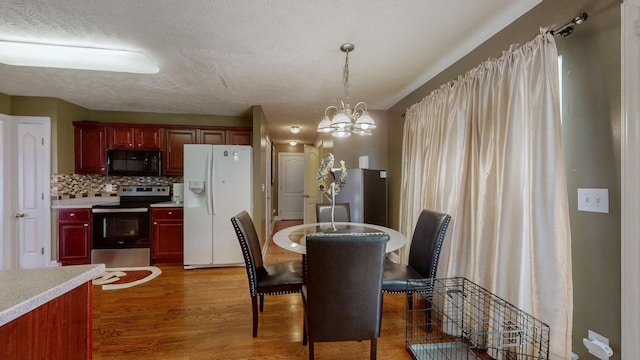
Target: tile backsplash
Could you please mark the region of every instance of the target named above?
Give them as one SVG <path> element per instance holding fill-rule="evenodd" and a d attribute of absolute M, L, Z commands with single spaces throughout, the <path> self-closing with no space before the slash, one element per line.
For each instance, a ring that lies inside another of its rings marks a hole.
<path fill-rule="evenodd" d="M 129 185 L 170 185 L 177 183 L 183 182 L 183 176 L 177 176 L 146 177 L 126 176 L 85 175 L 78 174 L 53 174 L 50 182 L 52 199 L 60 200 L 74 198 L 102 196 L 117 196 L 118 186 Z M 111 185 L 110 190 L 108 185 Z"/>

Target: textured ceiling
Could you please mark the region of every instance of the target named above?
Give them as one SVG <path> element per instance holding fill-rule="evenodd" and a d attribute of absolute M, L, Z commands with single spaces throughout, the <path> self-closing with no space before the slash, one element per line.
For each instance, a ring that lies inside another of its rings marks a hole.
<path fill-rule="evenodd" d="M 0 4 L 0 40 L 49 43 L 143 51 L 160 66 L 160 72 L 151 76 L 92 71 L 17 67 L 0 64 L 0 92 L 12 95 L 57 97 L 89 109 L 193 114 L 248 115 L 251 105 L 263 105 L 273 141 L 281 142 L 294 138 L 310 143 L 315 138 L 315 128 L 327 105 L 337 104 L 342 96 L 342 70 L 345 55 L 338 48 L 345 42 L 355 43 L 355 49 L 350 55 L 350 93 L 353 101 L 365 101 L 370 110 L 386 110 L 411 92 L 534 6 L 542 0 L 249 0 L 3 0 Z M 294 136 L 286 130 L 293 124 L 302 126 L 302 132 Z"/>

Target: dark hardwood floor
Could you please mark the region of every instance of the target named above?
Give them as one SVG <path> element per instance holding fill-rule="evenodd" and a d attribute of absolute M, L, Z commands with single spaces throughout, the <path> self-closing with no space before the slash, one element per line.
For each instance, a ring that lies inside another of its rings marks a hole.
<path fill-rule="evenodd" d="M 308 347 L 302 345 L 302 324 L 303 312 L 300 294 L 284 295 L 265 297 L 264 312 L 259 315 L 258 338 L 252 338 L 251 302 L 248 290 L 248 281 L 244 267 L 183 270 L 181 265 L 160 265 L 163 273 L 151 282 L 127 289 L 104 291 L 98 286 L 93 287 L 93 359 L 137 359 L 189 360 L 196 359 L 308 359 Z M 378 359 L 412 359 L 405 349 L 405 295 L 385 295 L 381 336 L 378 341 Z M 369 341 L 358 342 L 320 343 L 316 344 L 316 359 L 369 359 Z M 270 241 L 265 259 L 266 263 L 296 258 L 300 255 L 281 249 Z M 290 226 L 300 222 L 283 221 L 277 223 L 274 232 L 283 227 Z"/>

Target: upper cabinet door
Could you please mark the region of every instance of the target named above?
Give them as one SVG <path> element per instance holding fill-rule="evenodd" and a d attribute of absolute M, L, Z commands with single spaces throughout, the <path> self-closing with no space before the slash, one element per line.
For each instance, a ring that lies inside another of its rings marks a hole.
<path fill-rule="evenodd" d="M 163 174 L 168 175 L 183 175 L 184 159 L 184 144 L 197 144 L 197 129 L 165 129 L 165 141 L 166 149 L 164 153 L 164 165 Z"/>
<path fill-rule="evenodd" d="M 216 145 L 225 144 L 225 130 L 215 130 L 205 129 L 207 130 L 202 129 L 200 132 L 199 143 L 204 144 L 209 144 Z"/>
<path fill-rule="evenodd" d="M 107 133 L 106 128 L 101 126 L 76 126 L 74 130 L 75 132 L 75 172 L 78 174 L 106 174 L 106 161 Z"/>
<path fill-rule="evenodd" d="M 134 128 L 130 127 L 108 127 L 107 131 L 108 149 L 134 149 Z"/>
<path fill-rule="evenodd" d="M 161 131 L 159 127 L 144 127 L 134 129 L 134 137 L 136 149 L 145 150 L 161 150 Z"/>
<path fill-rule="evenodd" d="M 129 150 L 133 149 L 138 150 L 160 150 L 161 146 L 160 127 L 131 127 L 115 126 L 113 127 L 108 127 L 108 149 L 118 149 Z"/>
<path fill-rule="evenodd" d="M 251 129 L 247 130 L 228 130 L 228 145 L 252 145 L 252 130 Z"/>

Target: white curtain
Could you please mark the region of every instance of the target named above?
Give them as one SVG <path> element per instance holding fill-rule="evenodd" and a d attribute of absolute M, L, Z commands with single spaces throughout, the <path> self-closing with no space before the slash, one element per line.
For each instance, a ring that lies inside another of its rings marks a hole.
<path fill-rule="evenodd" d="M 458 79 L 443 86 L 407 110 L 405 117 L 400 215 L 400 230 L 405 234 L 411 234 L 420 211 L 424 208 L 449 213 L 452 218 L 440 259 L 438 277 L 462 276 L 482 286 L 551 326 L 551 359 L 569 359 L 571 354 L 572 299 L 571 244 L 567 194 L 561 132 L 557 56 L 554 38 L 543 28 L 540 34 L 528 43 L 505 52 L 502 57 L 485 62 Z M 407 262 L 409 245 L 401 251 L 401 260 Z"/>

